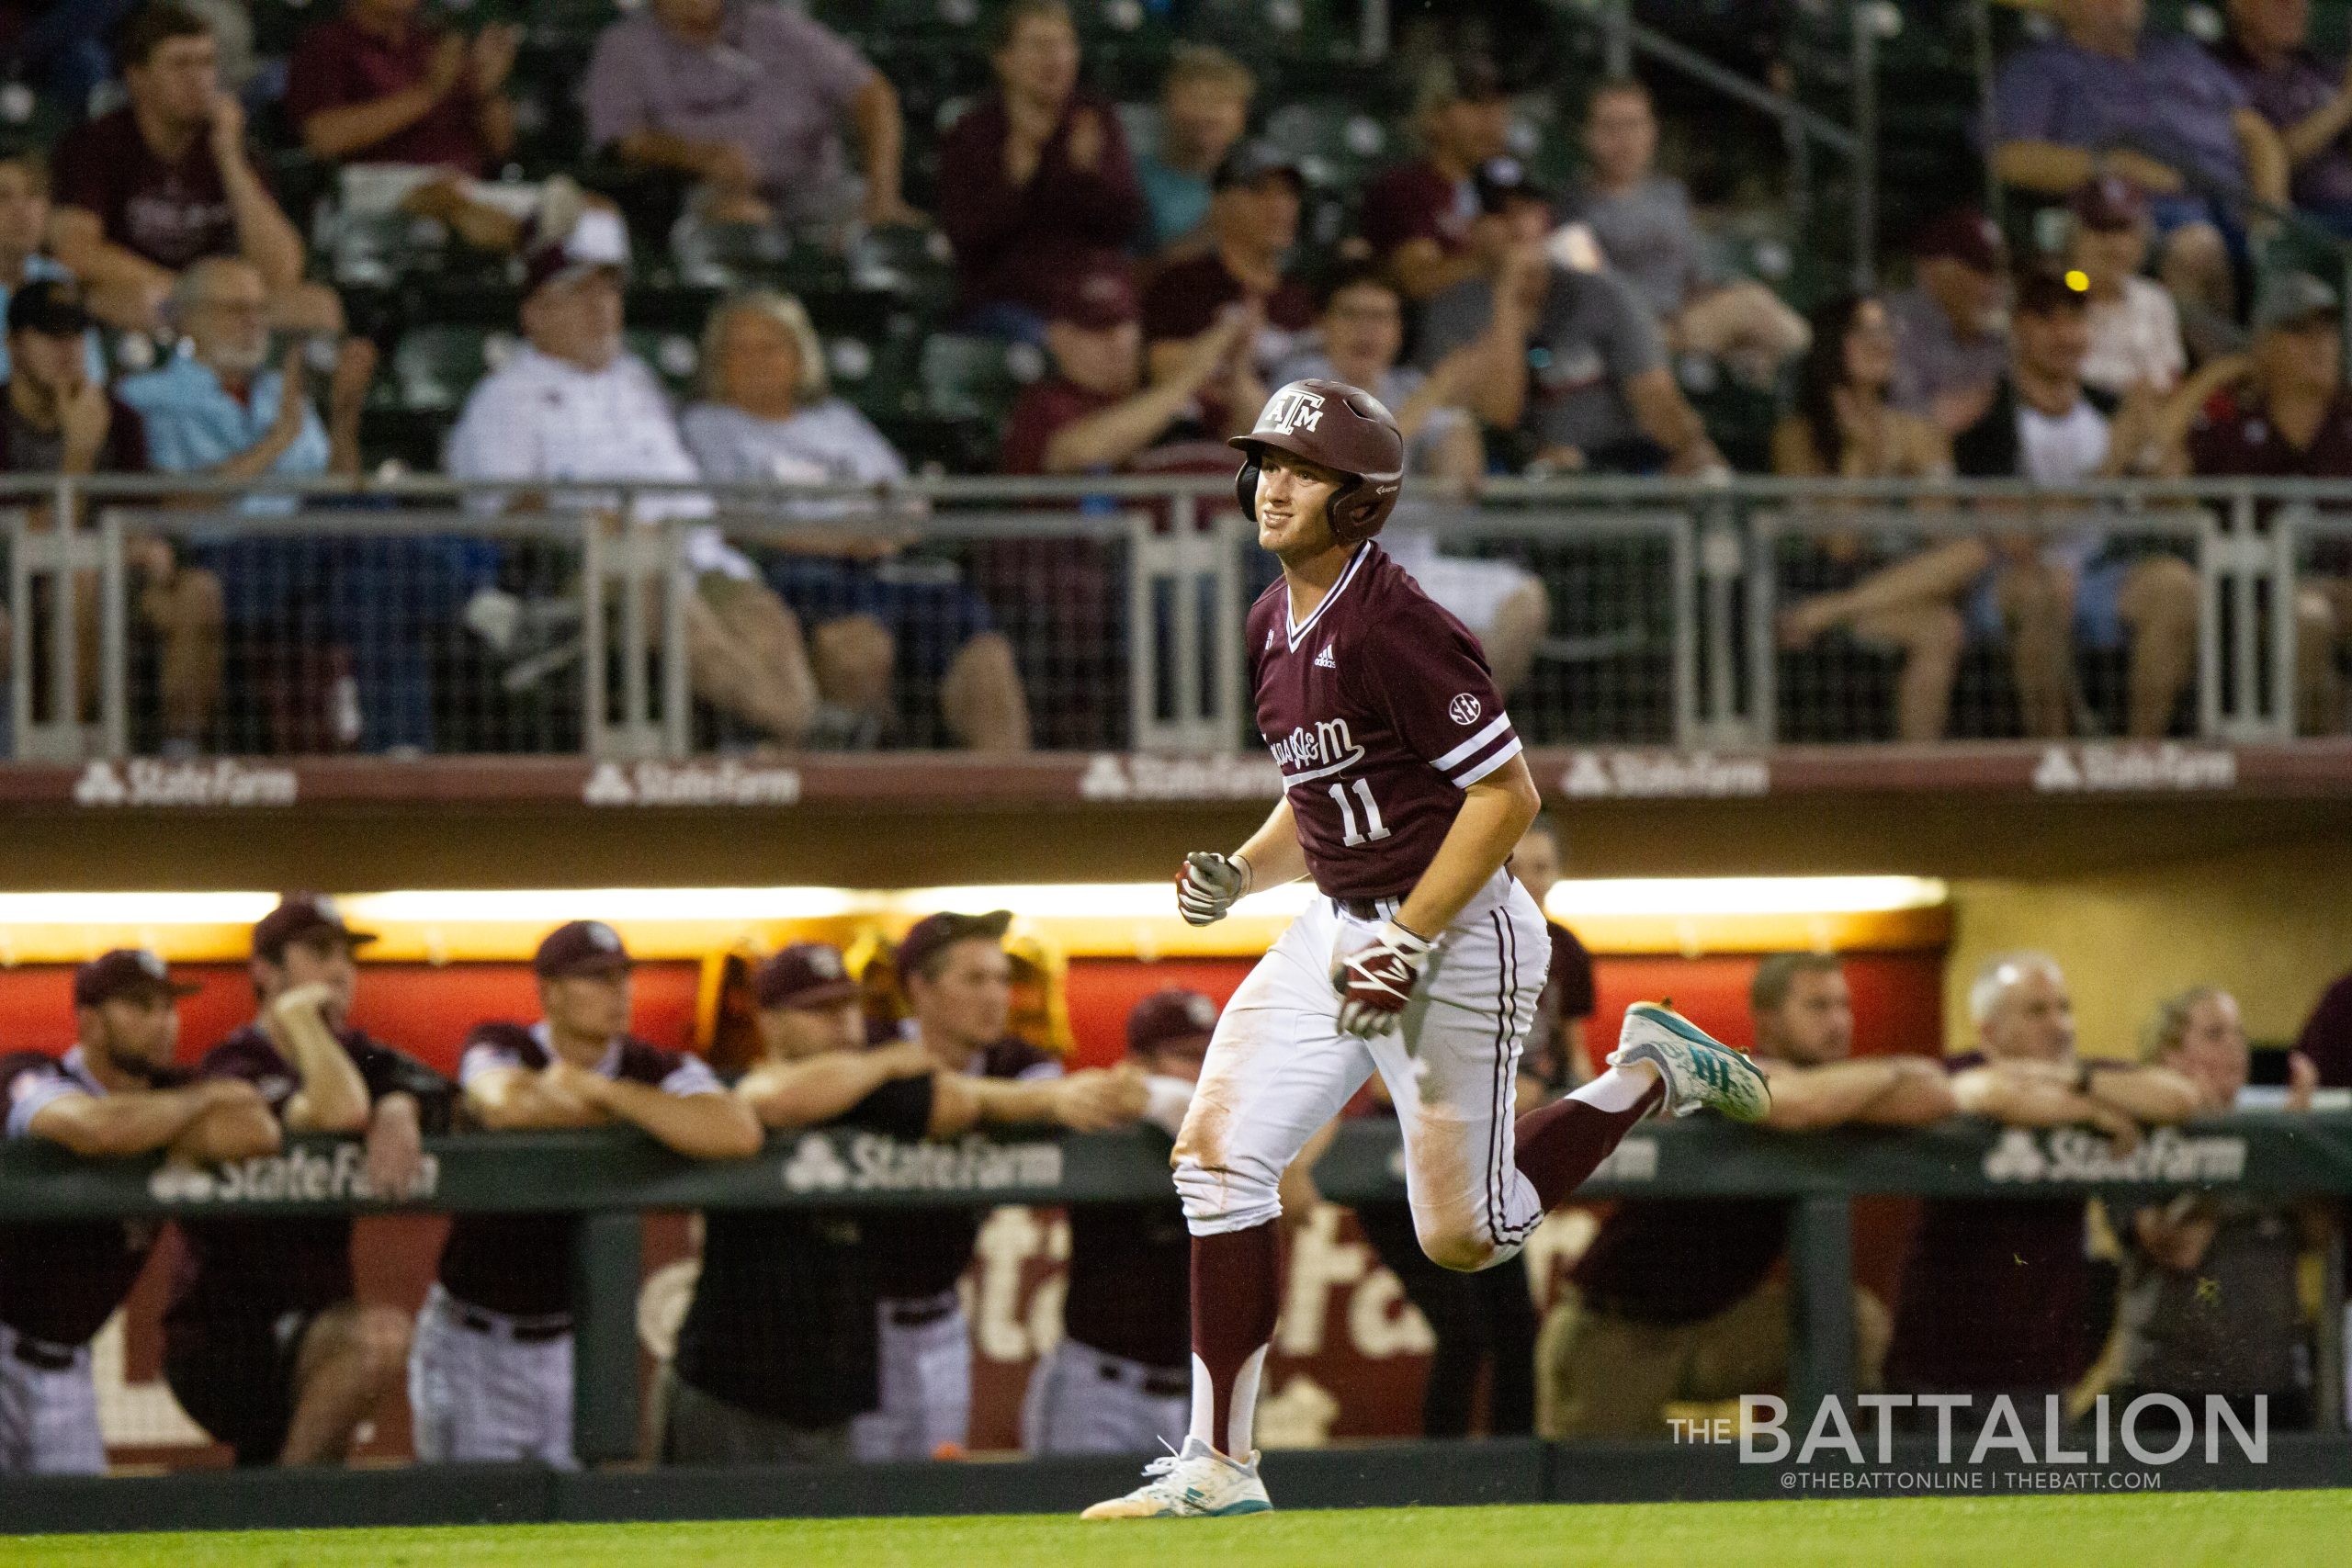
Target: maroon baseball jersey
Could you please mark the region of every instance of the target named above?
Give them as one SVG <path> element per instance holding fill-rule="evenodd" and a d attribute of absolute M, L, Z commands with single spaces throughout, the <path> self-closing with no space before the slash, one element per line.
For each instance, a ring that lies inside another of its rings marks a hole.
<path fill-rule="evenodd" d="M 1340 899 L 1401 897 L 1416 885 L 1454 820 L 1466 790 L 1522 750 L 1476 637 L 1374 543 L 1359 546 L 1335 586 L 1302 624 L 1291 619 L 1288 583 L 1279 579 L 1251 608 L 1247 631 L 1259 728 L 1281 770 L 1311 876 L 1320 892 Z"/>
<path fill-rule="evenodd" d="M 59 1347 L 78 1346 L 92 1337 L 126 1297 L 142 1268 L 160 1230 L 159 1221 L 135 1220 L 0 1225 L 0 1322 L 21 1335 Z M 6 1138 L 32 1138 L 31 1119 L 48 1104 L 74 1094 L 103 1098 L 108 1091 L 87 1069 L 78 1044 L 60 1058 L 31 1051 L 0 1057 L 0 1106 L 5 1108 Z M 180 1079 L 175 1075 L 159 1077 L 157 1087 L 169 1087 Z"/>
<path fill-rule="evenodd" d="M 438 1280 L 454 1298 L 480 1308 L 519 1317 L 554 1319 L 568 1315 L 571 1303 L 573 1215 L 467 1213 L 453 1219 L 439 1262 Z M 609 1079 L 643 1084 L 679 1096 L 725 1092 L 724 1087 L 701 1057 L 658 1047 L 631 1036 L 615 1040 L 594 1070 Z M 494 1021 L 478 1026 L 467 1039 L 460 1060 L 460 1083 L 469 1082 L 483 1072 L 505 1067 L 537 1071 L 553 1061 L 544 1023 L 533 1027 Z"/>
<path fill-rule="evenodd" d="M 1886 1371 L 1891 1389 L 1976 1392 L 2056 1389 L 2070 1385 L 2087 1368 L 2098 1347 L 2091 1328 L 2093 1283 L 2087 1254 L 2087 1205 L 2082 1197 L 1980 1201 L 1941 1200 L 1924 1202 L 1899 1287 Z M 1972 1053 L 1945 1058 L 1945 1068 L 1954 1075 L 1985 1064 L 1984 1055 Z M 2129 1065 L 2093 1060 L 2093 1072 Z"/>
<path fill-rule="evenodd" d="M 1069 1208 L 1070 1250 L 1066 1274 L 1065 1334 L 1072 1340 L 1095 1350 L 1155 1368 L 1183 1369 L 1190 1365 L 1190 1236 L 1181 1203 L 1172 1199 L 1162 1202 L 1080 1205 Z"/>
<path fill-rule="evenodd" d="M 352 1296 L 355 1290 L 350 1255 L 351 1220 L 343 1214 L 252 1221 L 182 1222 L 184 1242 L 167 1317 L 184 1318 L 212 1314 L 269 1317 L 286 1310 L 316 1311 Z M 421 1124 L 427 1133 L 447 1129 L 452 1093 L 448 1081 L 421 1063 L 353 1028 L 336 1031 L 336 1038 L 358 1068 L 372 1102 L 394 1092 L 410 1092 L 418 1101 Z M 300 1075 L 257 1024 L 247 1024 L 215 1047 L 198 1066 L 198 1077 L 239 1078 L 254 1085 L 274 1113 L 282 1120 L 286 1105 L 301 1088 Z"/>
<path fill-rule="evenodd" d="M 984 1211 L 967 1207 L 914 1211 L 876 1222 L 868 1229 L 878 1244 L 873 1275 L 878 1293 L 886 1299 L 922 1299 L 951 1292 L 968 1268 Z M 972 1076 L 1003 1079 L 1031 1079 L 1061 1076 L 1061 1059 L 1016 1038 L 1008 1038 L 986 1048 Z"/>

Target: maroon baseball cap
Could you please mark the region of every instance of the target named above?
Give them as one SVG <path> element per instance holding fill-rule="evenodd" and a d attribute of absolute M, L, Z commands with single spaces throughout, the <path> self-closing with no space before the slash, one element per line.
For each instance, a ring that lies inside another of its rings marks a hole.
<path fill-rule="evenodd" d="M 1050 318 L 1090 331 L 1108 330 L 1140 320 L 1140 308 L 1125 258 L 1106 253 L 1090 256 L 1072 267 L 1056 289 L 1050 310 Z"/>
<path fill-rule="evenodd" d="M 163 958 L 148 949 L 115 949 L 77 967 L 73 983 L 73 999 L 74 1007 L 96 1007 L 108 1000 L 131 997 L 167 996 L 176 998 L 194 994 L 201 988 L 198 984 L 174 981 Z"/>
<path fill-rule="evenodd" d="M 1171 1047 L 1206 1045 L 1220 1014 L 1216 1003 L 1205 994 L 1191 989 L 1171 987 L 1153 993 L 1136 1004 L 1126 1021 L 1127 1050 L 1131 1053 L 1146 1053 Z"/>
<path fill-rule="evenodd" d="M 378 941 L 375 933 L 354 931 L 345 924 L 334 901 L 322 895 L 300 892 L 284 895 L 278 906 L 252 928 L 252 952 L 254 956 L 272 962 L 279 960 L 289 944 L 321 934 L 337 935 L 347 946 L 355 947 Z"/>
<path fill-rule="evenodd" d="M 1926 225 L 1915 238 L 1912 249 L 1916 260 L 1948 257 L 1981 273 L 1996 273 L 2004 269 L 2006 247 L 1998 226 L 1982 212 L 1970 207 L 1948 210 Z"/>
<path fill-rule="evenodd" d="M 575 920 L 559 927 L 544 939 L 534 954 L 533 970 L 542 979 L 625 972 L 632 962 L 618 933 L 609 924 L 594 920 Z"/>
<path fill-rule="evenodd" d="M 831 1008 L 854 999 L 861 994 L 858 983 L 849 974 L 840 949 L 826 942 L 805 942 L 789 945 L 769 957 L 759 968 L 752 982 L 756 1002 L 762 1010 Z"/>
<path fill-rule="evenodd" d="M 2040 318 L 2068 310 L 2086 310 L 2090 302 L 2086 286 L 2080 276 L 2046 262 L 2021 268 L 2014 281 L 2012 308 L 2015 314 Z"/>
<path fill-rule="evenodd" d="M 977 915 L 950 912 L 937 913 L 916 923 L 900 941 L 896 954 L 897 972 L 903 978 L 917 975 L 930 957 L 956 942 L 978 938 L 1001 943 L 1012 918 L 1011 911 L 1002 909 Z"/>

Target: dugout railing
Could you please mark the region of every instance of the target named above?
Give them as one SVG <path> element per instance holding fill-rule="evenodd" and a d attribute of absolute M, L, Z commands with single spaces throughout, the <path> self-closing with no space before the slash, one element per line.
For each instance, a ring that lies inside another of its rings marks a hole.
<path fill-rule="evenodd" d="M 984 1207 L 1172 1199 L 1166 1137 L 1149 1133 L 904 1145 L 864 1132 L 823 1130 L 773 1135 L 760 1156 L 737 1163 L 690 1163 L 631 1131 L 462 1134 L 427 1140 L 427 1189 L 407 1208 L 440 1212 L 561 1213 L 575 1215 L 576 1446 L 588 1465 L 628 1461 L 638 1452 L 640 1216 L 644 1212 L 707 1209 Z M 2194 1190 L 2326 1197 L 2352 1194 L 2352 1112 L 2236 1115 L 2154 1130 L 2128 1155 L 2084 1129 L 2005 1130 L 1964 1117 L 1916 1132 L 1838 1131 L 1790 1135 L 1702 1121 L 1637 1128 L 1580 1190 L 1579 1198 L 1770 1199 L 1790 1205 L 1791 1363 L 1786 1395 L 1798 1430 L 1820 1400 L 1855 1394 L 1851 1201 L 1858 1196 L 1891 1194 L 1936 1199 L 2126 1198 Z M 369 1194 L 358 1145 L 351 1140 L 299 1138 L 280 1155 L 215 1169 L 137 1160 L 84 1161 L 36 1142 L 0 1145 L 0 1224 L 116 1218 L 263 1221 L 308 1213 L 390 1212 Z M 1323 1196 L 1342 1204 L 1403 1198 L 1402 1154 L 1393 1124 L 1349 1124 L 1316 1170 Z M 2343 1435 L 2345 1263 L 2340 1228 L 2324 1251 L 2313 1352 L 2317 1427 Z M 0 1478 L 0 1521 L 8 1517 L 11 1482 Z"/>
<path fill-rule="evenodd" d="M 218 580 L 220 684 L 192 750 L 239 755 L 523 753 L 658 760 L 750 748 L 769 739 L 702 700 L 695 656 L 710 527 L 772 573 L 812 547 L 863 551 L 854 568 L 895 597 L 910 749 L 948 744 L 928 706 L 956 641 L 987 626 L 1010 637 L 1042 749 L 1233 754 L 1250 748 L 1241 622 L 1272 571 L 1222 478 L 919 479 L 899 487 L 460 486 L 434 479 L 224 487 L 205 479 L 60 478 L 0 481 L 0 531 L 7 555 L 8 757 L 54 764 L 172 750 L 173 606 L 151 575 L 164 558 Z M 1549 619 L 1513 714 L 1532 742 L 1702 748 L 1888 739 L 1899 654 L 1837 629 L 1792 643 L 1783 613 L 1804 596 L 1954 538 L 2003 539 L 2005 551 L 2117 569 L 2169 555 L 2195 575 L 2196 651 L 2177 730 L 2216 742 L 2291 741 L 2305 598 L 2352 600 L 2352 483 L 2137 480 L 2057 491 L 1993 480 L 1943 485 L 1554 478 L 1418 488 L 1389 526 L 1542 585 Z M 1952 697 L 1952 738 L 1996 739 L 2019 732 L 1995 607 L 1981 583 L 1951 595 L 1973 633 Z M 2075 682 L 2075 733 L 2119 733 L 2127 657 L 2119 646 L 2085 647 Z"/>

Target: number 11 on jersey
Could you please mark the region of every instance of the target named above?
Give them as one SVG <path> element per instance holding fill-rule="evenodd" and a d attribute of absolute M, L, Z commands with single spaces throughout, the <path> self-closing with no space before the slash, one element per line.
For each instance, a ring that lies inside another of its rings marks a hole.
<path fill-rule="evenodd" d="M 1351 847 L 1387 838 L 1390 831 L 1384 822 L 1367 780 L 1359 779 L 1353 782 L 1352 788 L 1363 809 L 1364 816 L 1362 824 L 1349 799 L 1346 785 L 1336 782 L 1329 786 L 1329 793 L 1341 813 L 1343 828 L 1343 846 Z"/>

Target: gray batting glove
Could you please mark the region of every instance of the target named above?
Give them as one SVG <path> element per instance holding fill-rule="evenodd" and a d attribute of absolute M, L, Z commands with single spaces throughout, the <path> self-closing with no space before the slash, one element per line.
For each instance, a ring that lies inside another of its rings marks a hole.
<path fill-rule="evenodd" d="M 1223 919 L 1233 904 L 1249 891 L 1251 875 L 1250 864 L 1241 854 L 1228 856 L 1208 852 L 1197 852 L 1188 854 L 1175 879 L 1180 914 L 1190 924 L 1200 928 Z"/>

